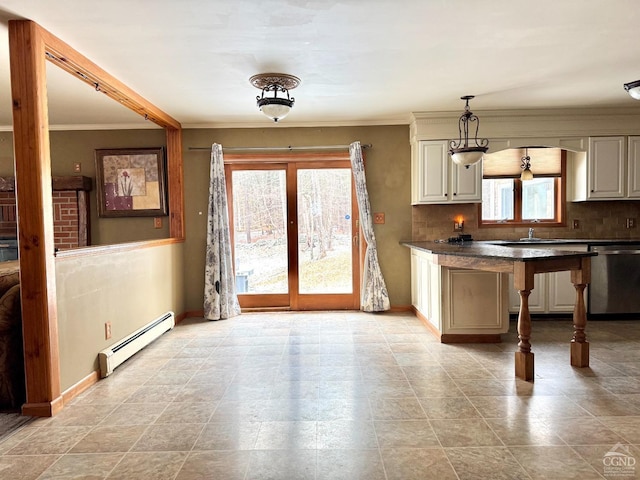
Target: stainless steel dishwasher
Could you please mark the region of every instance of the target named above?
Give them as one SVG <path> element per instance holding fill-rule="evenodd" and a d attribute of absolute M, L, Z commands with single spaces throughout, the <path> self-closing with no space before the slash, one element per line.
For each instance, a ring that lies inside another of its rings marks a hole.
<path fill-rule="evenodd" d="M 590 251 L 598 252 L 597 256 L 591 258 L 591 283 L 589 287 L 588 314 L 640 314 L 640 244 L 616 244 L 614 245 L 597 245 L 589 247 Z"/>

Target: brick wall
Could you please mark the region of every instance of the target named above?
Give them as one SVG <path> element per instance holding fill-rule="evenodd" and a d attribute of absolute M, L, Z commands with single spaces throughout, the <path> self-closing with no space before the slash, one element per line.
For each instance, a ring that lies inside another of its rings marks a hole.
<path fill-rule="evenodd" d="M 13 192 L 0 192 L 0 236 L 5 237 L 16 237 L 16 213 L 15 196 Z"/>
<path fill-rule="evenodd" d="M 77 191 L 52 191 L 53 202 L 54 224 L 54 244 L 55 248 L 62 249 L 74 248 L 79 246 L 79 223 Z M 17 232 L 15 196 L 14 192 L 0 192 L 0 236 L 10 236 L 15 237 Z"/>
<path fill-rule="evenodd" d="M 55 248 L 62 249 L 66 249 L 78 247 L 79 243 L 78 233 L 79 223 L 77 193 L 74 191 L 53 191 L 54 227 L 54 240 Z"/>

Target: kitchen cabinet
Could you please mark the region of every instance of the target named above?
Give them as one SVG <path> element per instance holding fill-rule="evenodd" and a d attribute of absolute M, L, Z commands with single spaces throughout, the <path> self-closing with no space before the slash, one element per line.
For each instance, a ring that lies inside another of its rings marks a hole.
<path fill-rule="evenodd" d="M 433 262 L 433 255 L 416 249 L 412 249 L 411 266 L 412 272 L 412 303 L 417 315 L 439 336 L 442 342 L 456 342 L 463 338 L 479 341 L 485 336 L 495 336 L 508 331 L 509 325 L 508 317 L 507 274 L 484 271 L 444 267 Z"/>
<path fill-rule="evenodd" d="M 628 139 L 628 175 L 627 196 L 630 198 L 640 198 L 640 136 L 630 136 Z"/>
<path fill-rule="evenodd" d="M 465 168 L 454 163 L 448 154 L 448 141 L 420 141 L 413 145 L 412 154 L 412 204 L 472 203 L 477 203 L 481 202 L 482 163 Z"/>
<path fill-rule="evenodd" d="M 571 280 L 571 271 L 556 272 L 536 274 L 534 278 L 534 288 L 531 293 L 529 299 L 529 308 L 530 312 L 543 314 L 562 313 L 572 313 L 574 308 L 576 297 L 576 292 Z M 512 275 L 509 275 L 509 313 L 518 313 L 520 302 L 518 292 L 514 289 Z M 545 249 L 551 249 L 569 251 L 588 251 L 587 244 L 575 244 L 573 245 L 537 245 L 536 248 Z M 585 299 L 587 298 L 588 292 L 588 287 L 585 291 Z"/>
<path fill-rule="evenodd" d="M 569 171 L 571 189 L 569 198 L 573 201 L 640 199 L 640 137 L 610 136 L 612 137 L 590 137 L 587 155 L 577 156 L 573 159 L 572 166 Z"/>

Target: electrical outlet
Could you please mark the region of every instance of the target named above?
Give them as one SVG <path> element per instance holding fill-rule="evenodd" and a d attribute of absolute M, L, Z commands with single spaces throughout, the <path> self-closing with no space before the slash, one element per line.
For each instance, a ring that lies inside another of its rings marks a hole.
<path fill-rule="evenodd" d="M 154 217 L 154 228 L 158 229 L 161 228 L 162 228 L 162 218 L 160 217 Z"/>
<path fill-rule="evenodd" d="M 373 223 L 376 224 L 384 224 L 385 222 L 385 214 L 383 213 L 374 213 Z"/>
<path fill-rule="evenodd" d="M 574 219 L 572 228 L 575 229 L 579 229 L 580 227 L 580 221 L 578 219 Z"/>
<path fill-rule="evenodd" d="M 626 228 L 628 229 L 635 228 L 635 218 L 631 218 L 631 217 L 626 219 Z"/>
<path fill-rule="evenodd" d="M 464 221 L 460 220 L 456 220 L 455 222 L 454 220 L 454 231 L 458 231 L 462 232 L 464 228 Z"/>
<path fill-rule="evenodd" d="M 80 173 L 81 171 L 81 163 L 78 162 L 73 164 L 73 171 L 76 173 Z"/>
<path fill-rule="evenodd" d="M 107 340 L 111 338 L 112 336 L 111 322 L 105 322 L 105 339 Z"/>

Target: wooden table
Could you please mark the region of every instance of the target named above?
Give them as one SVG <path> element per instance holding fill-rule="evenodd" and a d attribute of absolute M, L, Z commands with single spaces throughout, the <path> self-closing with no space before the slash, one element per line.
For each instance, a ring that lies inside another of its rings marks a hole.
<path fill-rule="evenodd" d="M 490 244 L 469 242 L 462 245 L 430 242 L 402 242 L 407 246 L 427 251 L 434 255 L 434 263 L 448 267 L 471 269 L 513 274 L 515 287 L 520 296 L 520 305 L 517 328 L 519 338 L 518 349 L 515 353 L 515 376 L 527 381 L 534 381 L 534 355 L 531 349 L 531 319 L 528 302 L 529 296 L 534 287 L 534 274 L 539 273 L 554 272 L 570 270 L 572 282 L 576 291 L 576 299 L 573 314 L 574 331 L 570 349 L 571 353 L 570 360 L 571 365 L 577 367 L 589 367 L 589 345 L 586 339 L 585 329 L 587 323 L 584 291 L 590 280 L 591 256 L 596 256 L 595 252 L 580 252 L 527 248 L 515 248 Z"/>

